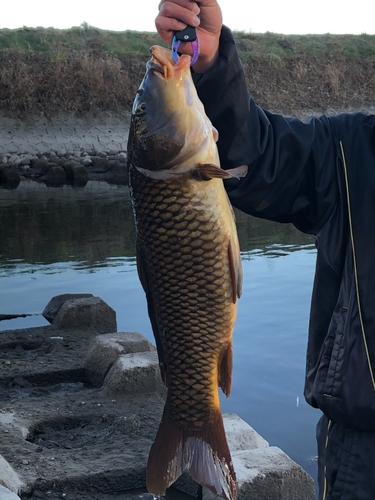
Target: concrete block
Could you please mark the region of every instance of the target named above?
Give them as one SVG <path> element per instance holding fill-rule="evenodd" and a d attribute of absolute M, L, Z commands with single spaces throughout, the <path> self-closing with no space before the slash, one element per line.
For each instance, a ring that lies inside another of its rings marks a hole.
<path fill-rule="evenodd" d="M 202 499 L 202 486 L 193 480 L 193 479 L 186 471 L 173 483 L 172 488 L 173 490 L 177 490 L 180 492 L 196 499 Z M 178 493 L 177 495 L 173 495 L 177 497 L 181 495 L 181 493 Z"/>
<path fill-rule="evenodd" d="M 20 497 L 13 492 L 11 492 L 11 491 L 0 484 L 0 499 L 3 500 L 20 500 Z"/>
<path fill-rule="evenodd" d="M 161 394 L 165 394 L 165 388 L 161 378 L 157 353 L 155 350 L 149 352 L 133 353 L 121 355 L 110 369 L 104 381 L 103 387 L 109 395 L 118 396 L 122 394 L 136 394 L 154 392 Z"/>
<path fill-rule="evenodd" d="M 144 336 L 137 332 L 120 332 L 118 333 L 111 333 L 98 336 L 93 341 L 84 361 L 84 365 L 89 381 L 95 385 L 101 385 L 110 368 L 121 355 L 125 354 L 148 351 L 155 351 L 155 348 Z"/>
<path fill-rule="evenodd" d="M 21 489 L 24 484 L 9 463 L 0 455 L 0 483 L 4 488 L 5 491 L 9 491 L 14 493 L 18 493 Z M 0 499 L 3 500 L 2 491 L 0 489 Z M 9 497 L 9 500 L 13 500 L 12 497 Z"/>
<path fill-rule="evenodd" d="M 237 500 L 288 500 L 315 500 L 314 483 L 311 477 L 297 464 L 280 449 L 276 447 L 268 447 L 257 449 L 234 452 L 232 455 L 233 463 L 237 479 Z M 218 500 L 218 497 L 204 487 L 202 493 L 202 500 Z"/>
<path fill-rule="evenodd" d="M 243 450 L 246 450 L 269 447 L 269 443 L 248 424 L 237 415 L 232 413 L 223 415 L 224 426 L 229 447 L 232 453 Z"/>
<path fill-rule="evenodd" d="M 117 331 L 116 312 L 99 297 L 87 297 L 89 298 L 72 299 L 67 301 L 62 305 L 55 318 L 52 326 L 61 329 L 67 328 L 82 329 L 91 329 L 99 333 L 111 333 Z"/>
<path fill-rule="evenodd" d="M 62 294 L 52 298 L 48 303 L 44 309 L 42 313 L 45 319 L 51 323 L 53 323 L 54 320 L 62 305 L 68 300 L 82 298 L 94 297 L 92 294 Z"/>

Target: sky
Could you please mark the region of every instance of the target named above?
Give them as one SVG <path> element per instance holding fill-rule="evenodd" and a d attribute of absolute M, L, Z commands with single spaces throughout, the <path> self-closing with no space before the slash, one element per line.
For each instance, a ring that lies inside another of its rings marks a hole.
<path fill-rule="evenodd" d="M 270 32 L 288 34 L 359 34 L 364 33 L 375 34 L 375 20 L 371 6 L 372 0 L 357 0 L 353 2 L 334 0 L 317 0 L 306 3 L 300 0 L 264 0 L 253 2 L 246 0 L 218 0 L 223 12 L 224 22 L 230 29 L 258 33 Z M 62 29 L 78 26 L 85 22 L 94 27 L 116 31 L 132 30 L 141 31 L 155 31 L 154 20 L 157 15 L 159 0 L 107 0 L 103 2 L 97 2 L 90 0 L 65 0 L 58 2 L 47 0 L 14 0 L 6 3 L 6 8 L 2 9 L 0 20 L 0 28 L 41 27 L 52 27 Z"/>

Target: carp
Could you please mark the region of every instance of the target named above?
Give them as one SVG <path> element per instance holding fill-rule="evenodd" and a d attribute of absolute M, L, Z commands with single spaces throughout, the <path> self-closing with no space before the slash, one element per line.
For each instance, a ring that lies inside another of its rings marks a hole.
<path fill-rule="evenodd" d="M 221 168 L 216 144 L 218 133 L 209 120 L 199 99 L 190 73 L 190 56 L 182 54 L 177 63 L 173 61 L 170 50 L 153 45 L 144 78 L 134 100 L 128 142 L 129 189 L 135 218 L 137 270 L 147 299 L 148 311 L 156 343 L 162 378 L 167 388 L 166 402 L 157 435 L 149 453 L 147 468 L 147 489 L 155 496 L 161 495 L 185 470 L 199 483 L 227 500 L 233 500 L 236 495 L 235 473 L 225 434 L 218 393 L 218 386 L 229 397 L 232 379 L 232 334 L 236 316 L 236 303 L 241 294 L 242 280 L 241 259 L 233 211 L 224 188 L 223 179 L 244 177 L 248 168 L 243 166 L 227 171 Z"/>

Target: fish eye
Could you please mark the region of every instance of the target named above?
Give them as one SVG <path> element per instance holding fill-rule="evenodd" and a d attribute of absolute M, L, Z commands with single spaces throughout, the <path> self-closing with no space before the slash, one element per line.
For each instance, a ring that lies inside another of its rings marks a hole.
<path fill-rule="evenodd" d="M 137 107 L 135 111 L 135 115 L 138 116 L 143 116 L 145 114 L 146 110 L 146 104 L 145 102 L 141 102 Z"/>

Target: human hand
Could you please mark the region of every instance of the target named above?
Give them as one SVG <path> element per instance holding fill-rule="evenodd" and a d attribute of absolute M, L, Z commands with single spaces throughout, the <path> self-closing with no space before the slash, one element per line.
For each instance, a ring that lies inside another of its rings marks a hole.
<path fill-rule="evenodd" d="M 200 0 L 198 3 L 193 0 L 161 0 L 159 7 L 159 13 L 155 19 L 155 23 L 158 33 L 162 40 L 171 46 L 174 33 L 179 30 L 183 30 L 188 25 L 196 27 L 199 40 L 200 50 L 200 55 L 198 60 L 194 66 L 194 70 L 199 73 L 202 73 L 211 67 L 215 62 L 218 56 L 219 39 L 222 25 L 222 15 L 220 7 L 216 0 Z M 181 43 L 178 52 L 192 54 L 191 43 Z"/>

